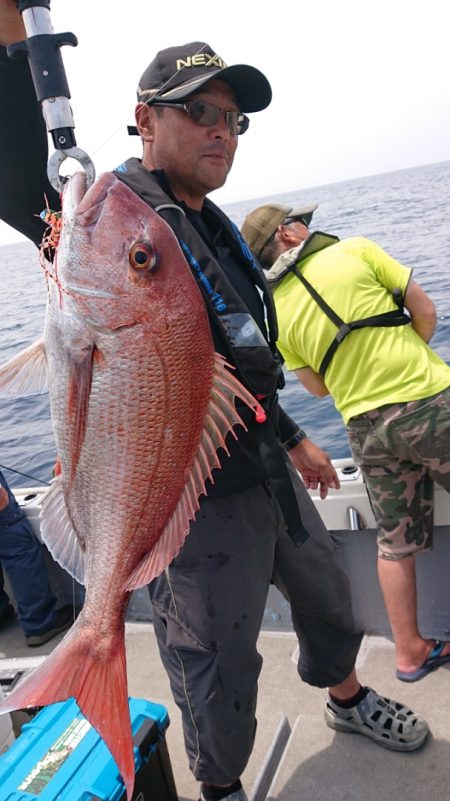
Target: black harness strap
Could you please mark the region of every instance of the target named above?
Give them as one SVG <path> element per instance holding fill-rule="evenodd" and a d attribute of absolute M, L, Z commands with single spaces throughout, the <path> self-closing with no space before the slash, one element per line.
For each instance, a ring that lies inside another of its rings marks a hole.
<path fill-rule="evenodd" d="M 317 291 L 301 273 L 297 264 L 293 264 L 291 269 L 307 290 L 318 305 L 334 324 L 338 329 L 335 337 L 328 348 L 322 360 L 319 370 L 320 375 L 324 378 L 327 369 L 339 345 L 351 331 L 367 327 L 387 327 L 404 325 L 410 323 L 411 319 L 403 310 L 403 300 L 399 297 L 398 290 L 394 290 L 394 299 L 398 306 L 398 310 L 394 310 L 369 317 L 353 321 L 347 323 L 331 308 Z"/>

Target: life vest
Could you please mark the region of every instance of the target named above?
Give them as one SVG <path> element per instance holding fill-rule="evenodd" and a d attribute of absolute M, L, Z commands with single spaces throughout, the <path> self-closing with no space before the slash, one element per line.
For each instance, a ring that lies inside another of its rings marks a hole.
<path fill-rule="evenodd" d="M 217 206 L 208 199 L 204 201 L 204 208 L 219 221 L 231 251 L 253 282 L 262 292 L 266 311 L 268 340 L 264 336 L 204 240 L 187 218 L 182 206 L 160 185 L 167 182 L 162 171 L 147 171 L 138 159 L 132 157 L 114 171 L 115 176 L 126 184 L 162 217 L 170 225 L 176 236 L 207 306 L 210 315 L 214 321 L 242 383 L 260 400 L 273 397 L 278 389 L 284 385 L 284 378 L 281 366 L 282 361 L 276 347 L 278 332 L 273 299 L 264 276 L 238 229 Z"/>
<path fill-rule="evenodd" d="M 261 403 L 268 413 L 267 420 L 255 428 L 258 447 L 267 477 L 281 506 L 289 534 L 295 544 L 301 545 L 309 536 L 303 525 L 295 492 L 287 469 L 282 447 L 277 442 L 276 422 L 270 414 L 277 390 L 285 385 L 281 358 L 276 347 L 278 332 L 274 302 L 263 273 L 237 228 L 218 207 L 206 198 L 203 209 L 219 221 L 232 254 L 262 293 L 266 312 L 268 341 L 264 336 L 204 240 L 187 218 L 183 207 L 172 197 L 163 170 L 148 171 L 137 158 L 131 158 L 114 171 L 115 176 L 128 186 L 163 218 L 175 233 L 192 273 L 203 296 L 210 316 L 221 336 L 240 380 Z M 241 416 L 245 419 L 245 408 Z"/>
<path fill-rule="evenodd" d="M 277 277 L 277 281 L 288 272 L 294 273 L 317 304 L 335 325 L 338 330 L 334 338 L 325 352 L 319 368 L 320 375 L 324 378 L 327 369 L 338 347 L 348 334 L 352 331 L 368 327 L 387 327 L 404 325 L 411 322 L 411 318 L 404 312 L 402 291 L 398 288 L 393 290 L 393 298 L 397 306 L 397 309 L 364 318 L 346 322 L 334 311 L 300 271 L 301 263 L 306 257 L 340 241 L 337 237 L 332 236 L 315 231 L 305 242 L 298 258 L 286 268 L 284 272 Z"/>

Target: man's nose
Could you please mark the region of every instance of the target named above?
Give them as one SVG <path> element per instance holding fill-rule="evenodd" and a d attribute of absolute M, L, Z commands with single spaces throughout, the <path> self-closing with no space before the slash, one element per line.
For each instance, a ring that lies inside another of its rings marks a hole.
<path fill-rule="evenodd" d="M 225 140 L 229 140 L 232 135 L 228 124 L 227 117 L 227 112 L 221 110 L 219 117 L 217 121 L 213 127 L 215 132 L 215 136 L 219 136 L 221 138 Z"/>

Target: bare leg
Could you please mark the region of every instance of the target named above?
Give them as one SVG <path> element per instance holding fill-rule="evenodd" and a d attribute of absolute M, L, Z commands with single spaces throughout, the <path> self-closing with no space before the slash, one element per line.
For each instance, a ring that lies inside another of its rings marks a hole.
<path fill-rule="evenodd" d="M 401 671 L 413 671 L 422 665 L 429 655 L 435 642 L 423 638 L 418 630 L 415 561 L 415 557 L 411 556 L 400 560 L 393 560 L 378 558 L 378 575 L 395 643 L 397 669 Z M 447 646 L 443 653 L 449 653 L 450 646 Z"/>
<path fill-rule="evenodd" d="M 344 681 L 339 684 L 329 688 L 330 692 L 332 693 L 333 697 L 341 701 L 344 701 L 351 698 L 357 694 L 360 689 L 360 684 L 358 680 L 354 669 L 349 676 Z"/>

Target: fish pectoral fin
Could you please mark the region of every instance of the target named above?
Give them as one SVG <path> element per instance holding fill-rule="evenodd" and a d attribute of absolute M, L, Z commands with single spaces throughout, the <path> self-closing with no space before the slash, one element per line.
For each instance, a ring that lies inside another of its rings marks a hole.
<path fill-rule="evenodd" d="M 12 358 L 0 368 L 0 397 L 5 398 L 42 394 L 48 391 L 48 370 L 44 342 L 40 340 L 28 347 Z"/>
<path fill-rule="evenodd" d="M 144 586 L 161 573 L 179 552 L 189 532 L 190 525 L 199 507 L 199 496 L 205 493 L 205 484 L 208 477 L 213 483 L 212 470 L 221 466 L 217 453 L 220 447 L 228 454 L 225 438 L 231 432 L 236 439 L 234 428 L 237 424 L 246 427 L 235 406 L 235 399 L 238 398 L 252 408 L 258 421 L 265 420 L 265 413 L 260 405 L 229 370 L 226 362 L 220 354 L 215 354 L 215 360 L 211 394 L 204 425 L 197 450 L 186 482 L 177 504 L 162 534 L 131 575 L 125 587 L 130 591 Z"/>
<path fill-rule="evenodd" d="M 84 585 L 84 543 L 76 532 L 69 514 L 62 490 L 62 481 L 60 475 L 54 479 L 50 488 L 44 496 L 41 506 L 40 520 L 40 530 L 42 538 L 55 560 L 71 575 L 80 583 Z"/>
<path fill-rule="evenodd" d="M 87 347 L 85 357 L 81 360 L 71 360 L 67 400 L 68 407 L 67 412 L 69 424 L 69 440 L 70 444 L 69 451 L 71 455 L 70 476 L 72 482 L 75 477 L 81 450 L 85 437 L 94 365 L 94 361 L 101 361 L 101 354 L 93 345 L 91 349 Z"/>

